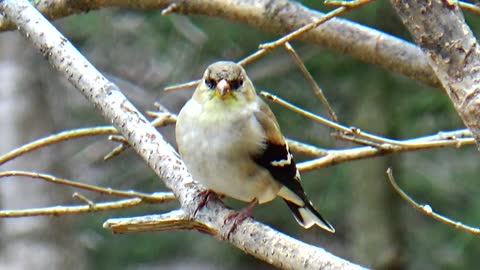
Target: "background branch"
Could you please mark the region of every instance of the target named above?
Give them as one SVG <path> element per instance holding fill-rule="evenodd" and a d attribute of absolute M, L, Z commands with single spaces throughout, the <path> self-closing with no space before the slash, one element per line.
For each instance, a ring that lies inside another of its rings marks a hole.
<path fill-rule="evenodd" d="M 372 157 L 376 157 L 388 154 L 400 152 L 413 151 L 421 149 L 427 149 L 443 147 L 454 147 L 458 148 L 465 145 L 471 145 L 475 143 L 474 139 L 471 137 L 471 133 L 467 130 L 457 130 L 459 131 L 440 132 L 439 134 L 404 140 L 395 140 L 398 144 L 383 144 L 382 148 L 378 148 L 370 146 L 359 147 L 350 149 L 342 149 L 338 150 L 332 149 L 326 150 L 327 154 L 315 159 L 299 163 L 298 167 L 300 171 L 307 171 L 329 166 L 349 161 L 352 161 Z"/>
<path fill-rule="evenodd" d="M 32 172 L 20 171 L 7 171 L 3 172 L 0 172 L 0 178 L 7 177 L 19 176 L 42 180 L 53 183 L 91 191 L 102 194 L 112 195 L 131 198 L 134 197 L 140 198 L 146 202 L 156 203 L 173 201 L 176 198 L 170 193 L 169 195 L 163 194 L 155 194 L 153 195 L 145 193 L 133 191 L 128 191 L 118 190 L 110 188 L 105 188 L 87 184 L 69 180 L 56 177 L 51 175 Z"/>
<path fill-rule="evenodd" d="M 468 232 L 476 235 L 480 235 L 480 228 L 467 225 L 461 223 L 445 216 L 437 213 L 433 210 L 431 206 L 427 204 L 421 205 L 413 200 L 407 193 L 402 190 L 396 182 L 391 168 L 389 168 L 386 173 L 389 181 L 392 186 L 397 193 L 414 208 L 419 211 L 441 222 L 453 227 L 453 228 Z"/>
<path fill-rule="evenodd" d="M 76 214 L 90 213 L 95 212 L 111 210 L 118 209 L 124 209 L 137 206 L 140 204 L 145 203 L 145 201 L 139 198 L 132 198 L 130 199 L 126 199 L 106 202 L 94 203 L 93 208 L 90 204 L 85 205 L 65 206 L 58 206 L 35 208 L 12 210 L 0 210 L 0 217 L 16 217 L 39 216 L 54 216 Z"/>
<path fill-rule="evenodd" d="M 187 1 L 159 0 L 146 0 L 138 1 L 116 0 L 103 1 L 81 0 L 72 1 L 64 0 L 44 0 L 38 2 L 37 7 L 46 17 L 53 20 L 67 16 L 108 7 L 116 7 L 138 9 L 163 9 L 176 2 L 175 12 L 186 15 L 201 15 L 221 17 L 233 21 L 244 23 L 263 31 L 279 34 L 288 33 L 322 17 L 324 13 L 310 9 L 295 1 L 283 0 L 272 1 L 268 0 L 244 1 L 220 0 L 193 0 Z M 414 45 L 391 35 L 343 19 L 335 18 L 304 35 L 301 39 L 321 46 L 335 50 L 343 54 L 350 55 L 368 63 L 379 65 L 388 70 L 402 74 L 412 79 L 434 86 L 440 85 L 429 65 L 426 58 L 420 49 Z M 13 24 L 4 17 L 0 17 L 0 30 L 14 29 Z"/>

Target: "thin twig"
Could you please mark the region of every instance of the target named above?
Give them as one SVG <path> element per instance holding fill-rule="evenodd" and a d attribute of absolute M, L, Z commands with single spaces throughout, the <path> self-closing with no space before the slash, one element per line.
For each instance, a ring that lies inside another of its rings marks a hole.
<path fill-rule="evenodd" d="M 17 148 L 3 155 L 0 155 L 0 165 L 12 160 L 20 156 L 46 146 L 65 141 L 90 136 L 114 134 L 118 134 L 118 131 L 112 126 L 101 126 L 97 127 L 90 127 L 70 130 L 51 135 L 34 141 Z M 175 123 L 176 119 L 176 116 L 167 112 L 146 112 L 151 116 L 156 118 L 152 121 L 152 125 L 158 127 Z M 112 137 L 112 140 L 122 140 L 120 135 L 117 137 Z"/>
<path fill-rule="evenodd" d="M 107 138 L 111 141 L 112 141 L 120 142 L 120 144 L 104 156 L 104 161 L 106 161 L 112 158 L 117 156 L 121 153 L 126 149 L 130 147 L 128 142 L 123 136 L 115 135 L 111 135 Z"/>
<path fill-rule="evenodd" d="M 128 142 L 123 136 L 119 135 L 109 135 L 108 138 L 108 140 L 116 142 L 124 143 L 128 143 Z"/>
<path fill-rule="evenodd" d="M 119 209 L 123 209 L 136 206 L 142 203 L 145 203 L 145 201 L 139 198 L 131 198 L 129 199 L 125 199 L 114 201 L 98 203 L 94 203 L 94 208 L 87 204 L 86 205 L 64 206 L 54 206 L 50 207 L 34 208 L 14 210 L 0 210 L 0 218 L 16 217 L 39 216 L 56 216 L 74 214 L 78 214 L 87 213 L 110 210 Z"/>
<path fill-rule="evenodd" d="M 376 135 L 366 133 L 357 128 L 353 127 L 347 127 L 336 122 L 331 121 L 325 118 L 307 111 L 280 98 L 279 97 L 264 91 L 259 94 L 270 100 L 287 108 L 308 118 L 332 128 L 338 131 L 344 132 L 346 135 L 350 135 L 353 137 L 359 137 L 373 141 L 375 142 L 372 146 L 377 146 L 379 141 L 381 143 L 385 143 L 396 144 L 392 140 L 386 139 Z M 367 144 L 367 141 L 362 141 L 362 144 Z"/>
<path fill-rule="evenodd" d="M 287 51 L 293 58 L 295 62 L 302 72 L 307 80 L 310 84 L 314 92 L 320 100 L 326 109 L 330 117 L 333 121 L 338 122 L 337 116 L 328 101 L 323 92 L 319 86 L 316 82 L 311 74 L 299 56 L 289 42 L 285 42 L 285 47 Z"/>
<path fill-rule="evenodd" d="M 374 157 L 392 153 L 411 151 L 452 146 L 458 148 L 465 145 L 471 145 L 475 144 L 475 140 L 471 137 L 471 133 L 467 129 L 458 130 L 445 132 L 440 132 L 436 134 L 400 141 L 402 143 L 398 145 L 392 145 L 386 144 L 382 145 L 382 148 L 377 148 L 369 146 L 338 150 L 326 150 L 327 154 L 319 158 L 307 161 L 297 164 L 298 169 L 301 171 L 307 171 L 329 166 L 345 162 Z"/>
<path fill-rule="evenodd" d="M 95 203 L 93 201 L 89 199 L 85 196 L 77 192 L 76 192 L 72 194 L 72 197 L 77 199 L 85 203 L 92 209 L 96 208 L 95 207 Z"/>
<path fill-rule="evenodd" d="M 331 136 L 335 138 L 354 143 L 362 145 L 374 147 L 378 149 L 385 150 L 389 149 L 390 144 L 384 145 L 386 144 L 381 144 L 368 140 L 345 134 L 336 132 L 338 133 L 332 133 Z"/>
<path fill-rule="evenodd" d="M 103 157 L 103 160 L 106 161 L 111 159 L 119 155 L 123 152 L 128 148 L 130 147 L 129 144 L 125 143 L 121 143 L 123 144 L 119 144 L 118 146 L 113 149 Z"/>
<path fill-rule="evenodd" d="M 195 87 L 199 84 L 200 80 L 198 79 L 196 80 L 195 80 L 188 82 L 165 87 L 164 90 L 165 91 L 167 92 L 177 90 L 190 88 Z"/>
<path fill-rule="evenodd" d="M 146 114 L 147 115 L 154 118 L 153 122 L 152 120 L 152 125 L 156 126 L 154 127 L 159 127 L 174 124 L 176 123 L 177 117 L 175 114 L 168 112 L 163 112 L 147 111 Z"/>
<path fill-rule="evenodd" d="M 4 155 L 0 156 L 0 166 L 8 161 L 12 160 L 19 156 L 43 147 L 53 144 L 77 138 L 95 135 L 99 135 L 114 134 L 118 133 L 114 127 L 110 126 L 103 126 L 99 127 L 93 127 L 77 129 L 66 131 L 51 135 L 34 141 L 17 148 Z"/>
<path fill-rule="evenodd" d="M 177 10 L 177 3 L 173 2 L 161 11 L 161 15 L 164 16 L 165 16 L 175 11 L 176 8 Z"/>
<path fill-rule="evenodd" d="M 339 6 L 351 8 L 359 7 L 360 6 L 373 1 L 374 0 L 343 0 L 345 1 L 339 0 L 324 0 L 324 4 L 330 6 L 338 7 Z"/>
<path fill-rule="evenodd" d="M 439 221 L 455 228 L 456 229 L 462 230 L 476 235 L 480 234 L 480 229 L 478 228 L 463 224 L 461 222 L 453 220 L 447 217 L 434 212 L 431 206 L 427 204 L 421 205 L 416 202 L 405 192 L 400 188 L 394 179 L 392 169 L 388 168 L 386 172 L 390 183 L 396 192 L 406 201 L 417 210 Z"/>
<path fill-rule="evenodd" d="M 292 40 L 324 23 L 332 18 L 341 14 L 350 8 L 340 7 L 324 15 L 318 19 L 298 29 L 297 30 L 286 35 L 281 38 L 274 41 L 262 44 L 259 46 L 259 50 L 239 61 L 238 64 L 244 66 L 250 63 L 264 55 L 270 51 L 280 46 L 281 46 L 287 42 Z"/>
<path fill-rule="evenodd" d="M 133 191 L 126 191 L 118 190 L 110 188 L 104 188 L 96 186 L 60 178 L 47 174 L 38 173 L 25 171 L 7 171 L 3 172 L 0 172 L 0 178 L 5 177 L 10 177 L 17 176 L 28 177 L 36 179 L 40 179 L 45 181 L 54 183 L 78 188 L 104 194 L 126 197 L 137 197 L 147 202 L 156 203 L 167 202 L 175 200 L 174 194 L 169 193 L 163 194 L 160 196 L 139 192 Z"/>
<path fill-rule="evenodd" d="M 260 45 L 259 48 L 265 50 L 271 50 L 280 46 L 282 46 L 287 42 L 291 41 L 296 38 L 305 33 L 317 27 L 321 24 L 324 23 L 332 18 L 341 14 L 350 9 L 346 7 L 340 7 L 333 10 L 325 14 L 325 15 L 318 19 L 286 35 L 281 38 L 271 42 L 265 43 Z"/>
<path fill-rule="evenodd" d="M 304 154 L 310 156 L 317 157 L 324 156 L 328 154 L 328 151 L 324 149 L 319 148 L 315 146 L 301 142 L 291 139 L 287 139 L 287 142 L 290 150 L 295 153 Z"/>
<path fill-rule="evenodd" d="M 249 55 L 243 59 L 236 63 L 242 66 L 245 66 L 249 64 L 267 53 L 269 50 L 261 48 Z"/>
<path fill-rule="evenodd" d="M 392 146 L 414 147 L 418 147 L 416 140 L 398 140 L 386 138 L 380 136 L 365 132 L 355 127 L 348 127 L 339 123 L 333 122 L 325 118 L 307 111 L 282 99 L 277 96 L 267 92 L 263 91 L 259 94 L 266 98 L 295 112 L 308 118 L 344 133 L 343 136 L 350 136 L 349 140 L 354 141 L 355 137 L 366 139 L 372 141 L 372 144 L 367 141 L 362 141 L 362 144 L 365 144 L 373 146 L 378 146 L 381 144 L 382 151 Z M 423 142 L 423 146 L 427 145 L 432 146 L 445 146 L 445 144 L 470 144 L 470 138 L 466 139 L 452 140 L 449 139 L 445 141 L 437 141 Z"/>
<path fill-rule="evenodd" d="M 177 116 L 169 112 L 163 106 L 156 102 L 156 106 L 160 111 L 157 112 L 153 111 L 147 111 L 145 114 L 155 119 L 150 123 L 156 127 L 160 127 L 176 123 Z M 102 158 L 106 161 L 110 159 L 119 155 L 127 149 L 131 147 L 128 142 L 123 136 L 115 135 L 111 135 L 107 138 L 112 141 L 116 141 L 121 143 Z"/>

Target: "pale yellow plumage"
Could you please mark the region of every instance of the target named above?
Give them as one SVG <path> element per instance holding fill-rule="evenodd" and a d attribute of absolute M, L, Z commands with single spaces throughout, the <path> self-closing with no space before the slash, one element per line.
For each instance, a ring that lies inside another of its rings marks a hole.
<path fill-rule="evenodd" d="M 208 67 L 194 94 L 181 111 L 178 117 L 176 130 L 177 142 L 180 153 L 194 179 L 212 191 L 243 201 L 265 203 L 278 196 L 283 198 L 300 224 L 307 228 L 315 225 L 334 233 L 333 227 L 320 216 L 306 196 L 300 183 L 300 176 L 276 119 L 268 106 L 257 96 L 253 85 L 242 67 L 235 63 L 223 61 L 212 64 Z"/>

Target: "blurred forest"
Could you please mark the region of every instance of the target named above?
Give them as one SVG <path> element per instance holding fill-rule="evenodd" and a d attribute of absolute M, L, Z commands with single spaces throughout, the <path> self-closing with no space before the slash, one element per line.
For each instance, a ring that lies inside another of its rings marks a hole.
<path fill-rule="evenodd" d="M 409 152 L 336 165 L 302 174 L 303 184 L 310 198 L 337 230 L 334 236 L 317 229 L 305 230 L 297 225 L 287 208 L 279 200 L 256 207 L 254 214 L 256 219 L 298 239 L 321 247 L 343 258 L 376 269 L 474 269 L 479 266 L 480 242 L 476 236 L 452 228 L 416 211 L 397 195 L 387 181 L 385 170 L 391 166 L 401 187 L 420 202 L 429 203 L 437 211 L 467 224 L 480 225 L 480 187 L 478 183 L 479 154 L 474 145 Z M 54 21 L 55 25 L 90 61 L 121 88 L 126 96 L 141 110 L 154 110 L 153 102 L 157 101 L 176 113 L 191 95 L 193 89 L 164 93 L 163 87 L 199 78 L 208 64 L 221 59 L 240 60 L 256 50 L 259 44 L 273 40 L 278 36 L 220 18 L 200 16 L 161 15 L 159 10 L 145 11 L 118 9 L 103 9 Z M 178 231 L 116 235 L 102 228 L 102 224 L 107 218 L 164 212 L 179 206 L 172 204 L 144 206 L 128 210 L 69 216 L 0 219 L 0 269 L 142 269 L 273 269 L 273 267 L 239 251 L 228 244 L 194 231 Z M 406 139 L 464 127 L 443 90 L 429 87 L 381 68 L 312 44 L 297 41 L 292 43 L 319 84 L 342 122 L 390 138 Z M 0 33 L 0 126 L 2 133 L 0 154 L 38 138 L 57 132 L 74 128 L 108 124 L 94 111 L 92 106 L 17 32 Z M 50 173 L 57 176 L 108 187 L 149 192 L 165 190 L 163 184 L 131 149 L 105 163 L 103 158 L 116 144 L 101 136 L 63 143 L 32 153 L 6 165 L 1 169 L 19 169 Z M 308 110 L 324 115 L 325 110 L 289 54 L 284 49 L 277 49 L 246 67 L 247 72 L 259 90 L 267 90 Z M 72 189 L 23 178 L 11 178 L 0 181 L 1 210 L 75 203 Z M 275 104 L 270 104 L 286 136 L 325 148 L 346 148 L 354 145 L 329 136 L 332 130 Z M 387 1 L 377 1 L 347 13 L 342 17 L 408 40 L 408 34 Z M 466 13 L 467 22 L 477 36 L 480 31 L 480 17 Z M 174 145 L 174 127 L 161 127 L 161 133 Z M 316 10 L 332 10 L 314 0 L 301 3 Z M 109 198 L 82 191 L 91 200 L 104 200 Z M 239 209 L 245 204 L 227 199 L 226 205 Z M 307 157 L 296 155 L 299 162 Z"/>

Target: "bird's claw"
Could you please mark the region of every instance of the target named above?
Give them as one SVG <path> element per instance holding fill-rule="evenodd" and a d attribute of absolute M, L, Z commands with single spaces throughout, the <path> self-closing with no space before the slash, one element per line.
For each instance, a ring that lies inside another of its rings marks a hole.
<path fill-rule="evenodd" d="M 193 216 L 195 216 L 199 210 L 206 206 L 210 200 L 218 198 L 216 193 L 211 190 L 203 190 L 196 195 L 197 198 L 200 198 L 200 201 L 195 210 Z"/>
<path fill-rule="evenodd" d="M 224 224 L 228 223 L 226 222 L 233 219 L 232 224 L 229 230 L 228 229 L 227 238 L 229 239 L 231 235 L 236 229 L 239 224 L 247 218 L 251 216 L 251 212 L 253 208 L 256 204 L 258 200 L 255 198 L 243 209 L 239 211 L 235 212 L 232 213 L 227 216 L 224 221 Z"/>

